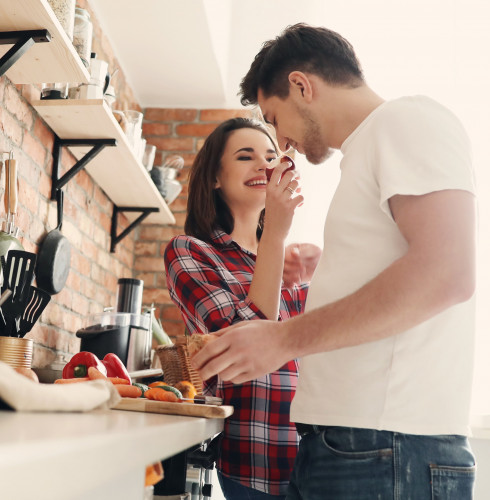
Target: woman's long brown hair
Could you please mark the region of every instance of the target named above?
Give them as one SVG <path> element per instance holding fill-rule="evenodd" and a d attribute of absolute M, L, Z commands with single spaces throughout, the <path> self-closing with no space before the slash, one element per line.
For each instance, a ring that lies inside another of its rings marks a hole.
<path fill-rule="evenodd" d="M 228 139 L 231 132 L 244 128 L 249 128 L 257 130 L 265 134 L 270 139 L 277 153 L 275 141 L 269 133 L 265 125 L 258 121 L 246 118 L 232 118 L 222 123 L 209 135 L 194 161 L 191 169 L 188 188 L 187 215 L 184 228 L 186 234 L 207 242 L 211 242 L 211 235 L 215 229 L 220 228 L 229 234 L 233 231 L 234 225 L 233 216 L 228 206 L 222 197 L 219 189 L 215 189 L 217 175 L 221 166 L 221 159 Z M 259 218 L 257 229 L 257 236 L 259 240 L 262 233 L 264 220 L 264 209 Z"/>

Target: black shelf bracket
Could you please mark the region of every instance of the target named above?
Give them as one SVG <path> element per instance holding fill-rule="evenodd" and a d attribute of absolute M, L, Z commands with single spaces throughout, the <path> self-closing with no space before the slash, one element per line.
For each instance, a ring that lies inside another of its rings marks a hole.
<path fill-rule="evenodd" d="M 51 35 L 48 30 L 42 30 L 15 31 L 7 32 L 0 32 L 0 45 L 13 45 L 0 59 L 0 77 L 10 69 L 22 56 L 30 47 L 36 43 L 51 42 Z"/>
<path fill-rule="evenodd" d="M 55 135 L 53 150 L 52 188 L 51 193 L 51 199 L 55 201 L 57 190 L 62 189 L 65 184 L 69 181 L 82 169 L 98 154 L 107 146 L 117 146 L 117 139 L 61 139 Z M 82 158 L 61 177 L 59 175 L 61 168 L 61 149 L 65 146 L 69 147 L 78 146 L 93 146 L 91 150 L 86 153 Z"/>
<path fill-rule="evenodd" d="M 123 206 L 119 207 L 114 205 L 112 218 L 111 229 L 111 253 L 115 252 L 116 245 L 126 236 L 150 214 L 159 211 L 159 207 L 131 207 Z M 125 229 L 117 236 L 117 228 L 118 214 L 122 212 L 141 212 L 141 215 L 136 219 Z"/>

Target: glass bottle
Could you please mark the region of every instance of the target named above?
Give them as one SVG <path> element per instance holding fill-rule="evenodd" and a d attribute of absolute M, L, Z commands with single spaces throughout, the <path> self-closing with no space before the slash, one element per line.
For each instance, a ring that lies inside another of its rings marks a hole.
<path fill-rule="evenodd" d="M 49 4 L 64 30 L 71 41 L 73 40 L 74 20 L 75 14 L 75 0 L 48 0 Z"/>
<path fill-rule="evenodd" d="M 88 68 L 90 64 L 92 41 L 93 28 L 88 11 L 78 7 L 75 10 L 75 18 L 73 40 L 73 44 L 84 65 Z"/>

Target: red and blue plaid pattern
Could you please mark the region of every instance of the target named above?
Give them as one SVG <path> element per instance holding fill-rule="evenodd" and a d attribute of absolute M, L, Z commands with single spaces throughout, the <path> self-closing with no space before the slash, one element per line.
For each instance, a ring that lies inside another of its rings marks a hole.
<path fill-rule="evenodd" d="M 218 466 L 222 473 L 246 486 L 274 495 L 285 495 L 298 445 L 298 436 L 294 425 L 289 419 L 290 406 L 297 384 L 297 360 L 292 360 L 275 372 L 248 383 L 237 385 L 219 380 L 209 381 L 205 384 L 205 392 L 223 398 L 225 404 L 234 406 L 234 414 L 225 421 Z M 179 236 L 170 241 L 164 254 L 168 288 L 172 299 L 180 309 L 186 326 L 190 333 L 207 333 L 219 330 L 239 321 L 265 319 L 264 315 L 247 297 L 255 266 L 255 255 L 236 244 L 229 235 L 217 230 L 213 235 L 213 245 L 188 236 Z M 306 301 L 307 284 L 290 289 L 282 288 L 279 320 L 285 320 L 302 312 Z"/>

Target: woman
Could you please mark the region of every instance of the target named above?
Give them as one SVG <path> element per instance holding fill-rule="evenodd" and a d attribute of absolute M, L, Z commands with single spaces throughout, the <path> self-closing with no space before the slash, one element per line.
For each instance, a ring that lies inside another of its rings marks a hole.
<path fill-rule="evenodd" d="M 268 184 L 265 173 L 268 163 L 277 157 L 277 148 L 266 128 L 259 122 L 241 118 L 225 121 L 208 137 L 193 164 L 190 177 L 185 236 L 178 236 L 169 243 L 164 254 L 169 294 L 180 309 L 188 332 L 207 334 L 243 320 L 272 319 L 285 320 L 302 312 L 306 298 L 307 284 L 282 286 L 282 277 L 285 257 L 285 240 L 291 225 L 295 209 L 304 199 L 296 193 L 298 186 L 297 172 L 289 171 L 280 176 L 291 164 L 283 163 L 275 168 Z M 236 500 L 248 498 L 277 499 L 284 498 L 298 443 L 296 430 L 289 420 L 289 410 L 297 380 L 297 363 L 293 360 L 274 373 L 246 384 L 236 385 L 218 380 L 206 381 L 204 392 L 223 398 L 224 404 L 235 406 L 234 414 L 225 421 L 217 467 L 220 484 L 226 498 Z M 295 247 L 287 260 L 301 266 L 300 254 Z"/>

